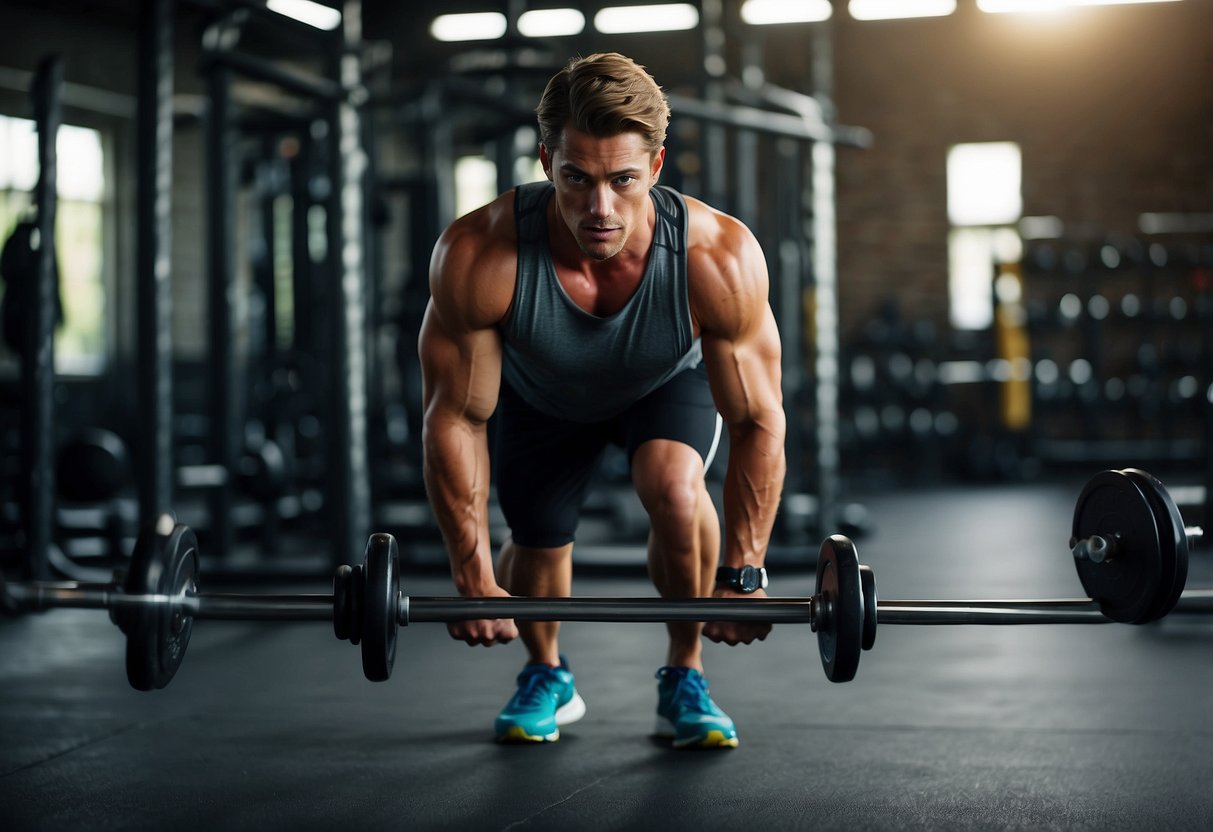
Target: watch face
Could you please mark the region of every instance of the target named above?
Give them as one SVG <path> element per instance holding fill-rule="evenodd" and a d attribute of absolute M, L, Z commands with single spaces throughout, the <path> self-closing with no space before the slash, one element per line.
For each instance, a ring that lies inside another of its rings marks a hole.
<path fill-rule="evenodd" d="M 758 569 L 750 565 L 742 567 L 739 579 L 740 588 L 743 592 L 750 593 L 756 591 L 761 585 L 761 574 Z"/>

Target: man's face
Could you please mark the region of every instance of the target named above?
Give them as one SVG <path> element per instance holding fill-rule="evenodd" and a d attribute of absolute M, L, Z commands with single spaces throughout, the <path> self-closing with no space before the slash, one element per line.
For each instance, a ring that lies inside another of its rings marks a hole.
<path fill-rule="evenodd" d="M 607 260 L 622 251 L 635 229 L 647 222 L 650 189 L 656 182 L 664 159 L 664 147 L 654 156 L 645 146 L 640 133 L 628 132 L 607 138 L 596 138 L 570 127 L 563 129 L 560 146 L 551 151 L 541 144 L 540 157 L 546 175 L 555 185 L 556 210 L 559 218 L 567 227 L 582 252 L 595 260 Z"/>

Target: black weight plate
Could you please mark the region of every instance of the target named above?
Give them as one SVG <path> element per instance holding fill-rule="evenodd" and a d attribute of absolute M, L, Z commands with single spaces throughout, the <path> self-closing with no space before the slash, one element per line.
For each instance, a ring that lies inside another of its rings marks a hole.
<path fill-rule="evenodd" d="M 1155 620 L 1165 615 L 1177 576 L 1178 560 L 1175 550 L 1178 544 L 1173 538 L 1174 523 L 1160 499 L 1156 497 L 1151 475 L 1139 469 L 1128 469 L 1120 470 L 1137 485 L 1150 506 L 1154 519 L 1159 542 L 1159 585 L 1148 610 L 1138 624 Z"/>
<path fill-rule="evenodd" d="M 1153 508 L 1159 540 L 1162 570 L 1159 592 L 1156 596 L 1156 604 L 1148 620 L 1156 620 L 1165 616 L 1174 608 L 1185 588 L 1189 563 L 1189 548 L 1183 518 L 1162 482 L 1145 471 L 1138 469 L 1123 469 L 1140 487 Z"/>
<path fill-rule="evenodd" d="M 1084 487 L 1076 505 L 1072 529 L 1073 537 L 1080 540 L 1097 534 L 1114 543 L 1114 555 L 1101 563 L 1075 558 L 1075 564 L 1083 588 L 1109 619 L 1125 623 L 1146 623 L 1155 612 L 1164 572 L 1158 529 L 1151 503 L 1133 478 L 1121 471 L 1110 470 L 1097 473 Z"/>
<path fill-rule="evenodd" d="M 866 651 L 873 649 L 878 623 L 878 601 L 874 573 L 870 566 L 863 564 L 859 564 L 863 606 L 863 620 L 862 649 Z"/>
<path fill-rule="evenodd" d="M 395 538 L 389 534 L 375 533 L 368 540 L 364 570 L 363 623 L 362 653 L 364 674 L 371 681 L 385 681 L 390 677 L 395 658 L 397 629 L 397 612 L 399 601 L 398 552 Z"/>
<path fill-rule="evenodd" d="M 193 616 L 177 601 L 195 593 L 198 573 L 196 537 L 189 527 L 178 524 L 165 533 L 165 529 L 173 520 L 164 514 L 155 528 L 146 529 L 137 540 L 125 583 L 125 592 L 133 595 L 156 596 L 159 600 L 138 605 L 121 617 L 127 637 L 126 665 L 128 680 L 135 689 L 147 691 L 165 688 L 171 681 L 182 661 L 192 632 Z"/>
<path fill-rule="evenodd" d="M 853 542 L 841 535 L 834 535 L 823 541 L 817 564 L 816 593 L 821 601 L 822 616 L 817 628 L 818 645 L 823 667 L 828 680 L 841 683 L 853 679 L 857 670 L 862 648 L 864 608 L 858 556 Z"/>
<path fill-rule="evenodd" d="M 339 640 L 349 640 L 352 630 L 352 625 L 350 617 L 352 608 L 350 596 L 352 589 L 351 583 L 352 571 L 351 567 L 343 564 L 336 569 L 333 580 L 333 619 L 334 633 Z"/>
<path fill-rule="evenodd" d="M 362 639 L 364 624 L 364 616 L 363 612 L 365 591 L 364 566 L 360 564 L 351 567 L 348 599 L 350 608 L 346 616 L 348 627 L 348 640 L 355 646 L 359 645 Z"/>

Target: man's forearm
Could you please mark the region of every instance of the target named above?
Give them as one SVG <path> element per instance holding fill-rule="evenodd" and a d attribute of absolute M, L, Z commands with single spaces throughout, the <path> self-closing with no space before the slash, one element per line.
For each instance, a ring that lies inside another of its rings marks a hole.
<path fill-rule="evenodd" d="M 757 565 L 763 563 L 782 491 L 786 469 L 784 446 L 785 430 L 782 418 L 773 418 L 768 426 L 757 422 L 746 430 L 732 432 L 723 498 L 725 533 L 723 563 L 737 568 L 747 563 Z"/>
<path fill-rule="evenodd" d="M 487 505 L 490 485 L 490 476 L 486 429 L 484 425 L 463 420 L 426 421 L 423 471 L 428 497 L 447 549 L 453 581 L 461 595 L 480 594 L 488 587 L 496 584 L 492 562 L 492 549 L 489 538 Z"/>

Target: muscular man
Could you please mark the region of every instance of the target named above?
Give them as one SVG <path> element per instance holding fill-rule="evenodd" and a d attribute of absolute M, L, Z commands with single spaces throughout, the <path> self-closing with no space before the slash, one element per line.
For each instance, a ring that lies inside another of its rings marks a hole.
<path fill-rule="evenodd" d="M 573 60 L 549 81 L 538 107 L 540 161 L 548 181 L 521 186 L 451 224 L 436 245 L 431 265 L 432 294 L 418 341 L 424 381 L 424 471 L 428 494 L 448 549 L 455 586 L 463 596 L 568 596 L 571 590 L 572 552 L 578 514 L 605 446 L 613 442 L 627 450 L 632 481 L 650 519 L 648 571 L 663 598 L 762 595 L 753 579 L 763 562 L 785 472 L 779 336 L 768 301 L 768 278 L 763 253 L 750 231 L 737 220 L 658 184 L 670 111 L 661 90 L 639 64 L 613 52 Z M 586 711 L 558 646 L 558 623 L 479 620 L 450 624 L 453 638 L 488 646 L 521 636 L 529 655 L 515 693 L 496 721 L 497 737 L 509 741 L 550 741 Z M 735 724 L 711 699 L 703 674 L 700 634 L 731 645 L 766 638 L 769 624 L 669 622 L 669 651 L 658 674 L 658 731 L 680 747 L 736 747 Z M 495 468 L 498 498 L 510 530 L 494 569 L 487 514 L 491 470 L 486 424 L 497 411 Z M 721 416 L 729 432 L 729 455 L 723 495 L 724 529 L 722 568 L 720 522 L 704 482 L 705 465 L 719 438 Z"/>

